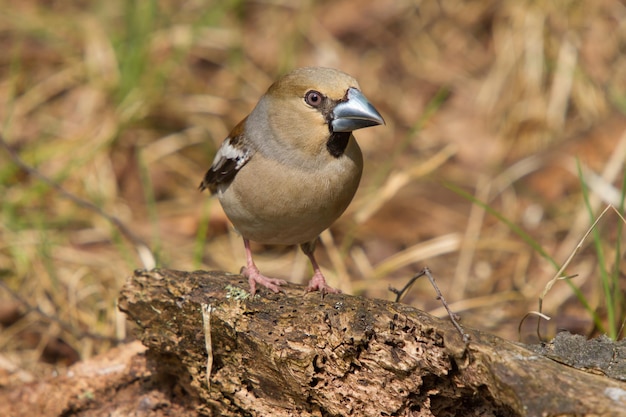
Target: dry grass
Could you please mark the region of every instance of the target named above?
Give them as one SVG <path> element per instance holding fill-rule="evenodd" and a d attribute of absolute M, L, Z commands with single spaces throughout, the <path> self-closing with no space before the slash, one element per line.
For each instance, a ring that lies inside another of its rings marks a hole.
<path fill-rule="evenodd" d="M 427 263 L 465 323 L 517 339 L 517 324 L 526 311 L 536 309 L 536 299 L 556 271 L 509 227 L 442 185 L 443 181 L 461 187 L 525 230 L 558 262 L 565 261 L 591 223 L 582 200 L 574 159 L 580 157 L 596 214 L 608 203 L 620 206 L 625 157 L 626 65 L 626 6 L 617 0 L 439 2 L 365 1 L 302 2 L 130 2 L 28 1 L 0 3 L 0 115 L 4 140 L 23 161 L 68 192 L 115 216 L 152 249 L 158 266 L 182 269 L 219 269 L 236 272 L 243 263 L 243 248 L 218 206 L 195 190 L 219 143 L 247 112 L 277 75 L 295 66 L 318 65 L 337 67 L 355 76 L 387 121 L 387 127 L 365 130 L 357 135 L 368 162 L 362 186 L 346 215 L 322 239 L 326 249 L 318 252 L 330 282 L 351 293 L 391 299 L 387 286 L 399 287 Z M 69 354 L 48 352 L 56 344 L 74 349 L 83 359 L 110 347 L 113 339 L 125 336 L 125 323 L 114 308 L 118 290 L 131 270 L 149 265 L 150 259 L 109 220 L 77 204 L 27 170 L 18 167 L 3 148 L 0 152 L 0 277 L 8 289 L 0 289 L 0 318 L 6 321 L 0 337 L 0 351 L 24 367 L 42 357 L 52 362 Z M 548 336 L 559 327 L 590 334 L 594 326 L 566 285 L 556 284 L 544 302 L 544 311 L 557 319 L 545 329 Z M 260 268 L 267 273 L 302 281 L 309 273 L 305 258 L 292 249 L 255 247 Z M 585 245 L 568 268 L 594 310 L 603 305 L 596 252 Z M 405 301 L 431 310 L 439 307 L 427 282 L 419 282 Z M 618 250 L 617 216 L 606 215 L 599 228 L 606 251 Z M 9 320 L 2 310 L 21 315 Z"/>

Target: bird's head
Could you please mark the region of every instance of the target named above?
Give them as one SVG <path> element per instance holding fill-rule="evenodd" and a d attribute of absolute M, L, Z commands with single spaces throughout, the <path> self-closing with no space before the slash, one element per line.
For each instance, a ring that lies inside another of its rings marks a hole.
<path fill-rule="evenodd" d="M 296 148 L 313 155 L 328 152 L 333 156 L 340 156 L 345 148 L 352 131 L 362 128 L 384 124 L 382 116 L 369 102 L 360 90 L 358 82 L 351 76 L 335 69 L 318 67 L 307 67 L 294 70 L 272 84 L 263 98 L 269 126 L 278 136 L 284 146 Z"/>

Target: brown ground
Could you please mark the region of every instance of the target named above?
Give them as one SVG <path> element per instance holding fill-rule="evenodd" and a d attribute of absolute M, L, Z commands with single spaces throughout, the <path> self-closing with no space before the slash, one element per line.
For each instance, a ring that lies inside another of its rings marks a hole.
<path fill-rule="evenodd" d="M 243 247 L 218 206 L 195 190 L 219 143 L 246 113 L 276 76 L 295 66 L 318 65 L 337 67 L 355 76 L 388 123 L 384 128 L 367 129 L 357 135 L 367 161 L 360 192 L 342 219 L 322 238 L 325 248 L 317 251 L 330 283 L 349 293 L 390 300 L 389 285 L 399 287 L 427 264 L 464 324 L 509 338 L 536 341 L 533 320 L 526 321 L 518 335 L 518 323 L 528 311 L 537 310 L 537 299 L 557 270 L 506 224 L 445 185 L 450 184 L 478 198 L 528 234 L 560 266 L 571 255 L 593 221 L 608 204 L 621 205 L 626 145 L 626 47 L 625 4 L 616 0 L 558 1 L 465 1 L 416 2 L 347 0 L 314 2 L 297 6 L 287 2 L 160 2 L 154 11 L 148 2 L 26 1 L 0 1 L 0 116 L 4 140 L 24 162 L 66 190 L 120 220 L 153 250 L 161 266 L 183 270 L 216 269 L 236 272 L 243 263 Z M 98 369 L 104 362 L 88 358 L 108 352 L 126 333 L 126 323 L 114 305 L 120 288 L 130 271 L 148 265 L 136 252 L 136 244 L 100 214 L 76 203 L 10 158 L 6 149 L 0 149 L 0 326 L 0 398 L 12 388 L 67 372 L 66 366 L 80 359 Z M 621 220 L 610 210 L 596 228 L 605 255 L 600 259 L 589 236 L 566 269 L 590 306 L 587 311 L 562 280 L 550 288 L 542 310 L 552 318 L 542 329 L 547 339 L 560 329 L 593 336 L 623 323 L 623 274 Z M 302 283 L 309 273 L 306 259 L 291 248 L 253 247 L 262 271 Z M 403 302 L 443 315 L 427 281 L 417 283 Z M 599 266 L 616 271 L 618 286 L 604 293 Z M 593 209 L 591 217 L 583 201 L 576 162 L 580 162 Z M 609 324 L 606 293 L 613 296 L 618 310 Z M 24 404 L 11 398 L 4 405 Z M 589 311 L 599 314 L 595 325 Z"/>

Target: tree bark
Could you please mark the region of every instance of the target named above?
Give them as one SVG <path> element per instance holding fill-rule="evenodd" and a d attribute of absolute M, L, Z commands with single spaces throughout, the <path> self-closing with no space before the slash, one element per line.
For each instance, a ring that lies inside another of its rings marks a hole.
<path fill-rule="evenodd" d="M 139 327 L 138 336 L 148 348 L 147 358 L 159 380 L 182 388 L 181 394 L 195 398 L 201 415 L 221 416 L 458 416 L 626 415 L 626 383 L 573 368 L 538 354 L 520 345 L 471 329 L 464 329 L 472 338 L 467 346 L 449 320 L 439 319 L 406 305 L 380 300 L 337 294 L 304 293 L 304 287 L 290 284 L 279 294 L 261 290 L 254 298 L 247 293 L 248 284 L 241 276 L 214 272 L 185 272 L 169 270 L 135 271 L 122 290 L 118 305 Z"/>

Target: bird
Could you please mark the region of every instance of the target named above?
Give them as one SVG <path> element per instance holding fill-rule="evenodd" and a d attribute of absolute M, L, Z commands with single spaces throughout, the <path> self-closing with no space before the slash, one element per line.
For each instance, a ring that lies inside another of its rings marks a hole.
<path fill-rule="evenodd" d="M 277 79 L 260 99 L 248 116 L 235 126 L 219 148 L 199 187 L 201 191 L 207 189 L 217 197 L 226 215 L 243 239 L 246 256 L 246 266 L 239 272 L 248 279 L 251 294 L 255 295 L 257 284 L 277 293 L 287 281 L 264 276 L 253 261 L 250 241 L 271 245 L 299 245 L 313 267 L 313 275 L 306 289 L 307 292 L 336 293 L 340 291 L 328 285 L 314 255 L 315 246 L 321 232 L 330 227 L 346 209 L 356 193 L 362 175 L 363 156 L 352 132 L 358 129 L 386 124 L 384 119 L 361 91 L 359 84 L 353 77 L 337 69 L 321 67 L 302 67 L 294 70 Z"/>

